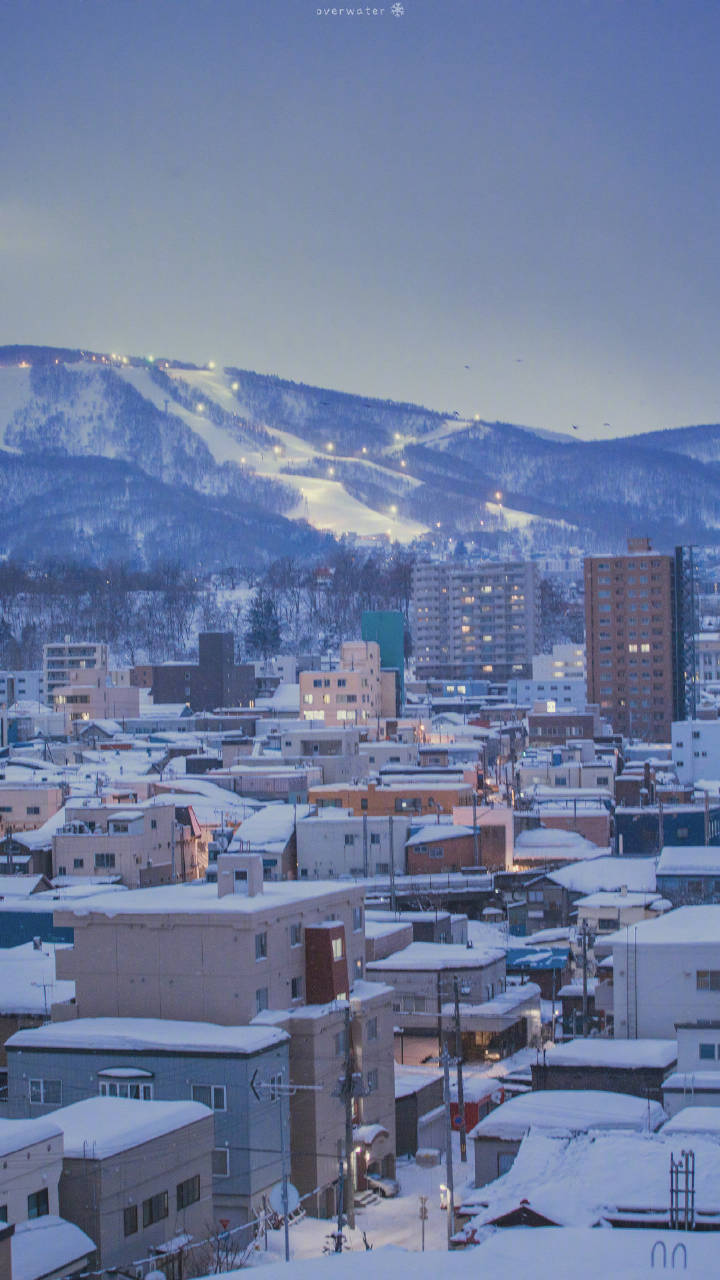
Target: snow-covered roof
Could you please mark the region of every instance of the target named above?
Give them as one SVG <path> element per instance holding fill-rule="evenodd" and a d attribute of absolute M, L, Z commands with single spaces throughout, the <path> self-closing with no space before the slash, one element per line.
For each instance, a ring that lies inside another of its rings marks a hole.
<path fill-rule="evenodd" d="M 548 1046 L 546 1050 L 546 1061 L 549 1066 L 624 1068 L 638 1068 L 649 1067 L 665 1069 L 677 1061 L 677 1042 L 670 1039 L 610 1039 L 602 1037 L 588 1037 Z M 576 984 L 581 992 L 583 984 Z"/>
<path fill-rule="evenodd" d="M 438 1071 L 437 1067 L 432 1067 L 428 1065 L 402 1065 L 395 1062 L 394 1070 L 395 1076 L 395 1099 L 411 1095 L 430 1084 L 442 1081 L 442 1073 Z M 493 1089 L 498 1086 L 493 1080 L 492 1085 Z"/>
<path fill-rule="evenodd" d="M 75 997 L 75 982 L 56 978 L 55 961 L 56 949 L 70 944 L 43 943 L 41 949 L 36 950 L 32 941 L 12 948 L 0 948 L 0 1014 L 48 1016 L 53 1003 L 66 1003 Z"/>
<path fill-rule="evenodd" d="M 187 1101 L 171 1102 L 147 1101 L 105 1097 L 92 1097 L 56 1110 L 51 1115 L 64 1134 L 64 1155 L 71 1158 L 105 1159 L 158 1138 L 212 1116 L 212 1110 L 199 1103 Z"/>
<path fill-rule="evenodd" d="M 610 1129 L 631 1129 L 639 1132 L 657 1128 L 666 1116 L 660 1104 L 630 1095 L 602 1090 L 564 1090 L 541 1090 L 519 1095 L 504 1103 L 479 1122 L 469 1135 L 475 1139 L 498 1139 L 512 1141 L 520 1140 L 531 1128 L 562 1134 Z"/>
<path fill-rule="evenodd" d="M 368 962 L 366 970 L 375 972 L 456 970 L 465 969 L 478 969 L 505 958 L 505 950 L 501 948 L 483 947 L 468 948 L 463 945 L 420 942 L 413 942 L 403 949 L 383 959 Z"/>
<path fill-rule="evenodd" d="M 399 931 L 411 926 L 411 921 L 396 920 L 386 922 L 371 920 L 366 917 L 365 924 L 365 938 L 375 939 L 385 937 L 391 937 Z"/>
<path fill-rule="evenodd" d="M 265 805 L 243 821 L 236 831 L 230 846 L 231 851 L 240 850 L 259 850 L 282 853 L 291 838 L 297 821 L 307 817 L 314 811 L 314 807 L 306 804 L 290 804 L 278 803 Z"/>
<path fill-rule="evenodd" d="M 50 849 L 52 845 L 52 838 L 60 827 L 65 824 L 65 806 L 63 806 L 44 823 L 40 827 L 14 833 L 13 839 L 25 848 L 32 850 Z"/>
<path fill-rule="evenodd" d="M 260 913 L 271 914 L 274 908 L 314 902 L 318 899 L 345 896 L 357 890 L 359 901 L 362 893 L 355 885 L 333 881 L 301 881 L 265 881 L 258 895 L 248 896 L 231 893 L 219 898 L 217 884 L 198 882 L 160 886 L 130 891 L 120 894 L 100 894 L 87 902 L 62 904 L 64 912 L 76 918 L 92 914 L 101 914 L 111 918 L 122 915 L 251 914 Z M 56 905 L 56 912 L 62 908 Z"/>
<path fill-rule="evenodd" d="M 600 1231 L 587 1227 L 544 1228 L 542 1234 L 542 1249 L 538 1247 L 535 1231 L 522 1227 L 492 1231 L 480 1241 L 478 1250 L 460 1251 L 447 1255 L 447 1266 L 438 1267 L 452 1277 L 451 1263 L 458 1255 L 475 1259 L 475 1274 L 499 1277 L 530 1277 L 534 1280 L 558 1280 L 560 1271 L 567 1276 L 582 1276 L 583 1280 L 647 1280 L 658 1272 L 650 1264 L 651 1248 L 657 1237 L 640 1228 Z M 660 1237 L 668 1259 L 685 1256 L 688 1261 L 686 1275 L 696 1277 L 711 1275 L 715 1264 L 714 1233 L 686 1232 L 663 1230 Z M 657 1268 L 661 1266 L 662 1250 L 657 1249 Z M 674 1254 L 679 1245 L 681 1252 Z"/>
<path fill-rule="evenodd" d="M 720 1092 L 720 1071 L 708 1070 L 709 1071 L 675 1072 L 665 1078 L 662 1085 L 663 1091 L 674 1092 L 681 1092 L 691 1099 L 695 1093 L 714 1092 Z"/>
<path fill-rule="evenodd" d="M 577 832 L 558 828 L 540 828 L 521 832 L 515 839 L 514 860 L 520 862 L 568 859 L 567 860 L 595 859 L 603 850 Z"/>
<path fill-rule="evenodd" d="M 289 1038 L 283 1030 L 253 1026 L 226 1026 L 210 1023 L 149 1018 L 111 1018 L 86 1018 L 50 1023 L 42 1027 L 17 1032 L 6 1042 L 13 1048 L 52 1049 L 74 1049 L 181 1052 L 248 1056 L 283 1043 Z"/>
<path fill-rule="evenodd" d="M 465 1212 L 478 1211 L 461 1234 L 465 1235 L 520 1207 L 521 1203 L 555 1223 L 565 1226 L 596 1226 L 610 1217 L 642 1214 L 643 1226 L 664 1225 L 668 1219 L 670 1154 L 679 1155 L 677 1134 L 606 1131 L 558 1139 L 534 1129 L 526 1136 L 509 1172 L 491 1183 L 466 1193 L 463 1202 Z M 720 1211 L 720 1144 L 715 1137 L 694 1136 L 696 1213 L 712 1215 L 716 1222 Z M 624 1239 L 626 1230 L 593 1232 L 600 1240 L 607 1235 Z M 633 1274 L 651 1276 L 649 1247 L 647 1243 L 646 1269 Z M 634 1101 L 647 1109 L 647 1103 L 637 1097 Z M 649 1242 L 654 1238 L 647 1230 L 643 1232 Z M 542 1094 L 526 1094 L 522 1098 L 537 1097 Z M 685 1233 L 688 1240 L 696 1233 Z"/>
<path fill-rule="evenodd" d="M 698 876 L 709 875 L 720 877 L 720 848 L 708 846 L 684 846 L 678 847 L 664 847 L 661 852 L 657 867 L 657 875 L 685 876 L 690 875 Z"/>
<path fill-rule="evenodd" d="M 648 945 L 685 945 L 696 946 L 702 943 L 717 943 L 720 936 L 720 904 L 716 905 L 684 906 L 652 919 L 641 921 L 631 926 L 633 943 Z M 627 944 L 628 934 L 624 928 L 616 932 L 603 937 L 603 944 Z"/>
<path fill-rule="evenodd" d="M 662 1130 L 663 1134 L 705 1133 L 710 1134 L 720 1134 L 720 1108 L 713 1106 L 695 1106 L 691 1105 L 681 1109 L 664 1125 Z"/>
<path fill-rule="evenodd" d="M 44 880 L 43 875 L 28 875 L 19 874 L 15 875 L 0 875 L 0 897 L 24 897 L 35 893 Z"/>
<path fill-rule="evenodd" d="M 461 1001 L 460 1012 L 477 1019 L 490 1021 L 514 1014 L 530 1001 L 538 1000 L 541 993 L 540 988 L 536 983 L 529 982 L 508 987 L 493 998 L 476 1005 Z M 448 1003 L 442 1006 L 443 1016 L 451 1017 L 454 1011 L 454 1004 Z"/>
<path fill-rule="evenodd" d="M 434 842 L 441 839 L 445 841 L 474 835 L 471 828 L 451 823 L 438 823 L 434 820 L 430 823 L 425 824 L 423 828 L 410 837 L 406 842 L 406 847 L 413 847 L 421 844 Z"/>
<path fill-rule="evenodd" d="M 598 908 L 649 907 L 662 901 L 661 896 L 656 892 L 642 893 L 644 892 L 630 891 L 624 892 L 618 891 L 600 891 L 592 893 L 579 899 L 575 903 L 575 907 Z"/>
<path fill-rule="evenodd" d="M 10 1119 L 0 1118 L 0 1159 L 37 1143 L 46 1142 L 61 1135 L 62 1131 L 52 1118 L 46 1116 L 29 1119 Z"/>
<path fill-rule="evenodd" d="M 592 858 L 580 864 L 548 871 L 548 877 L 571 892 L 585 895 L 602 891 L 614 891 L 626 886 L 629 891 L 651 893 L 656 890 L 656 859 L 652 857 L 619 857 L 602 855 Z"/>
<path fill-rule="evenodd" d="M 53 1276 L 76 1272 L 89 1256 L 94 1254 L 96 1246 L 92 1239 L 76 1225 L 56 1215 L 45 1215 L 38 1218 L 17 1223 L 11 1241 L 12 1274 L 13 1280 L 40 1280 L 49 1275 Z"/>

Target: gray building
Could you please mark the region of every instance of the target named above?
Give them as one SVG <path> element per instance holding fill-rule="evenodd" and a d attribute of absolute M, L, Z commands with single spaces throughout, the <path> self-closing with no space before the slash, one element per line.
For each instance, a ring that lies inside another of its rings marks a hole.
<path fill-rule="evenodd" d="M 8 1062 L 8 1103 L 2 1110 L 8 1118 L 36 1117 L 94 1096 L 134 1098 L 145 1101 L 191 1101 L 209 1106 L 214 1115 L 213 1197 L 215 1217 L 227 1218 L 233 1226 L 244 1224 L 270 1187 L 281 1178 L 281 1109 L 288 1139 L 287 1103 L 282 1103 L 277 1088 L 281 1080 L 288 1081 L 289 1035 L 279 1028 L 262 1026 L 244 1027 L 157 1019 L 91 1018 L 54 1023 L 12 1036 L 6 1046 Z"/>
<path fill-rule="evenodd" d="M 405 875 L 406 866 L 405 846 L 412 824 L 409 815 L 389 816 L 354 815 L 348 810 L 327 808 L 320 810 L 317 816 L 308 816 L 298 822 L 296 830 L 298 877 L 302 879 L 330 879 L 347 876 L 355 877 L 389 875 L 392 862 L 395 875 Z"/>
<path fill-rule="evenodd" d="M 415 564 L 413 570 L 411 623 L 418 679 L 432 677 L 441 679 L 482 678 L 494 681 L 530 677 L 539 624 L 539 582 L 536 565 L 524 562 L 487 562 L 461 560 L 446 562 L 422 561 Z"/>

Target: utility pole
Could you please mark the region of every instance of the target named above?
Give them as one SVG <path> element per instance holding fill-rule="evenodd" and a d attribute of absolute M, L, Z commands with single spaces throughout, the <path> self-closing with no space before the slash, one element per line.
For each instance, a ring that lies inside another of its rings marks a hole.
<path fill-rule="evenodd" d="M 289 1229 L 289 1207 L 287 1146 L 285 1130 L 285 1091 L 281 1087 L 280 1094 L 280 1119 L 281 1141 L 282 1189 L 282 1204 L 284 1224 L 284 1243 L 285 1261 L 290 1262 Z"/>
<path fill-rule="evenodd" d="M 175 847 L 175 809 L 173 805 L 171 824 L 171 883 L 176 884 L 176 870 Z"/>
<path fill-rule="evenodd" d="M 343 1090 L 345 1109 L 345 1156 L 346 1164 L 345 1187 L 346 1218 L 348 1226 L 353 1230 L 355 1226 L 354 1197 L 354 1173 L 352 1164 L 354 1143 L 353 1134 L 353 1099 L 354 1089 L 353 1070 L 354 1066 L 351 1033 L 351 1011 L 349 1001 L 345 1009 L 345 1078 Z"/>
<path fill-rule="evenodd" d="M 450 1079 L 449 1074 L 450 1058 L 445 1045 L 442 1051 L 441 1058 L 444 1076 L 444 1095 L 446 1139 L 446 1174 L 448 1195 L 447 1212 L 447 1234 L 448 1250 L 450 1250 L 452 1237 L 454 1230 L 454 1191 L 452 1149 L 452 1132 L 450 1102 Z"/>
<path fill-rule="evenodd" d="M 582 1018 L 583 1036 L 587 1037 L 589 1033 L 588 994 L 588 955 L 587 951 L 588 937 L 587 921 L 583 920 L 581 936 L 582 940 L 582 963 L 583 973 L 582 996 Z"/>
<path fill-rule="evenodd" d="M 462 1061 L 462 1044 L 459 1001 L 459 977 L 454 975 L 454 1007 L 455 1029 L 455 1051 L 457 1070 L 458 1114 L 460 1118 L 460 1149 L 461 1159 L 463 1163 L 467 1162 L 467 1148 Z"/>
<path fill-rule="evenodd" d="M 362 814 L 362 832 L 363 854 L 363 876 L 367 879 L 369 870 L 368 865 L 368 824 L 367 813 Z"/>
<path fill-rule="evenodd" d="M 344 1200 L 344 1170 L 342 1158 L 338 1162 L 338 1207 L 337 1230 L 335 1240 L 335 1252 L 342 1252 L 343 1228 L 344 1222 L 343 1218 Z"/>
<path fill-rule="evenodd" d="M 390 889 L 391 909 L 394 913 L 397 908 L 395 881 L 394 852 L 394 832 L 392 815 L 388 817 L 389 829 L 389 854 L 390 876 Z"/>
<path fill-rule="evenodd" d="M 478 867 L 480 863 L 479 852 L 479 842 L 477 826 L 477 796 L 474 789 L 472 795 L 473 823 L 473 840 L 474 866 Z"/>
<path fill-rule="evenodd" d="M 419 1211 L 419 1215 L 421 1222 L 421 1251 L 425 1251 L 425 1224 L 428 1218 L 427 1197 L 426 1195 L 420 1195 L 419 1198 L 420 1202 Z"/>

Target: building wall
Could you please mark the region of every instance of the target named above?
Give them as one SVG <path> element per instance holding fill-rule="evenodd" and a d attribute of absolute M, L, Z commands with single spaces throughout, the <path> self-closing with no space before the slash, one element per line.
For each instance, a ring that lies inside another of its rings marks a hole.
<path fill-rule="evenodd" d="M 364 875 L 366 852 L 368 876 L 390 874 L 391 848 L 395 874 L 405 874 L 405 844 L 411 825 L 411 818 L 401 815 L 389 817 L 361 816 L 353 815 L 342 818 L 308 817 L 297 824 L 297 838 L 298 878 L 323 879 L 347 875 Z"/>
<path fill-rule="evenodd" d="M 14 1120 L 50 1113 L 54 1108 L 29 1102 L 29 1079 L 60 1080 L 62 1107 L 100 1094 L 100 1073 L 117 1068 L 137 1067 L 150 1073 L 154 1101 L 192 1101 L 192 1085 L 224 1085 L 226 1108 L 214 1112 L 214 1147 L 228 1147 L 230 1176 L 213 1179 L 217 1216 L 229 1216 L 234 1226 L 245 1223 L 252 1203 L 281 1178 L 280 1101 L 261 1091 L 259 1102 L 249 1088 L 249 1080 L 256 1071 L 263 1082 L 281 1073 L 288 1079 L 289 1046 L 288 1041 L 249 1056 L 204 1054 L 200 1046 L 193 1054 L 129 1049 L 98 1050 L 92 1049 L 57 1050 L 38 1048 L 11 1048 L 9 1052 L 7 1115 Z"/>
<path fill-rule="evenodd" d="M 335 894 L 325 893 L 315 901 L 264 904 L 258 894 L 258 910 L 252 914 L 225 912 L 163 915 L 147 914 L 106 916 L 91 911 L 80 916 L 58 911 L 58 923 L 71 923 L 75 930 L 74 948 L 56 954 L 57 975 L 75 979 L 77 1017 L 158 1017 L 246 1025 L 258 1012 L 257 991 L 267 991 L 267 1008 L 282 1009 L 292 1006 L 292 978 L 305 979 L 305 942 L 292 946 L 290 924 L 311 925 L 322 923 L 333 913 L 344 924 L 350 981 L 364 968 L 364 928 L 354 929 L 353 908 L 362 908 L 364 890 L 347 885 Z M 256 935 L 267 934 L 267 956 L 256 960 Z"/>
<path fill-rule="evenodd" d="M 411 622 L 418 679 L 433 677 L 441 679 L 473 678 L 506 679 L 529 676 L 539 620 L 537 570 L 535 564 L 518 562 L 489 563 L 468 561 L 448 562 L 418 561 L 413 568 Z"/>
<path fill-rule="evenodd" d="M 453 982 L 455 974 L 451 969 L 413 970 L 381 968 L 377 970 L 369 963 L 366 974 L 368 981 L 377 981 L 389 984 L 393 989 L 392 1009 L 396 1022 L 400 1017 L 404 1029 L 410 1031 L 425 1028 L 432 1030 L 437 1026 L 438 988 L 444 1004 L 453 999 Z M 505 989 L 506 967 L 504 958 L 473 968 L 457 969 L 461 999 L 464 1004 L 481 1004 Z"/>
<path fill-rule="evenodd" d="M 66 826 L 93 823 L 96 830 L 84 832 L 59 831 L 53 838 L 53 875 L 84 876 L 117 874 L 128 888 L 134 889 L 149 884 L 170 883 L 172 879 L 173 839 L 173 823 L 175 828 L 174 839 L 175 874 L 178 881 L 196 879 L 199 873 L 197 842 L 191 829 L 175 821 L 175 805 L 157 805 L 138 812 L 135 818 L 127 823 L 128 832 L 116 832 L 107 829 L 123 815 L 122 807 L 90 808 L 66 806 Z M 97 855 L 103 860 L 96 866 Z"/>
<path fill-rule="evenodd" d="M 473 788 L 468 784 L 458 784 L 453 786 L 443 783 L 390 784 L 386 785 L 369 782 L 361 786 L 312 787 L 309 791 L 309 802 L 318 806 L 348 809 L 359 817 L 365 812 L 370 816 L 390 816 L 407 813 L 411 816 L 422 814 L 452 813 L 456 806 L 471 804 Z"/>
<path fill-rule="evenodd" d="M 379 645 L 374 642 L 344 642 L 341 649 L 339 668 L 332 672 L 309 671 L 301 672 L 299 678 L 300 700 L 300 714 L 303 719 L 321 723 L 325 726 L 365 725 L 375 723 L 383 715 L 382 688 Z"/>
<path fill-rule="evenodd" d="M 506 1141 L 493 1137 L 481 1138 L 474 1138 L 475 1172 L 475 1187 L 483 1186 L 505 1173 L 511 1165 L 520 1147 L 520 1141 Z"/>
<path fill-rule="evenodd" d="M 675 639 L 675 558 L 648 550 L 623 556 L 593 556 L 585 560 L 585 594 L 588 700 L 599 704 L 601 713 L 611 721 L 614 731 L 651 741 L 669 740 L 672 720 L 675 716 L 674 679 L 677 662 Z"/>
<path fill-rule="evenodd" d="M 53 785 L 31 784 L 24 786 L 7 786 L 0 784 L 0 832 L 3 836 L 10 827 L 15 832 L 34 829 L 42 825 L 59 810 L 63 802 L 63 795 L 60 787 Z"/>
<path fill-rule="evenodd" d="M 51 1215 L 60 1213 L 58 1187 L 62 1167 L 63 1135 L 58 1135 L 35 1143 L 9 1154 L 0 1161 L 0 1206 L 7 1207 L 7 1219 L 9 1224 L 16 1224 L 28 1220 L 28 1196 L 45 1188 L 48 1192 L 48 1210 Z"/>
<path fill-rule="evenodd" d="M 702 779 L 708 780 L 720 777 L 720 720 L 687 720 L 673 722 L 671 729 L 672 755 L 673 764 L 681 784 L 693 784 Z"/>
<path fill-rule="evenodd" d="M 72 672 L 101 668 L 108 670 L 109 654 L 107 644 L 93 642 L 73 641 L 66 637 L 64 642 L 55 642 L 43 646 L 43 682 L 46 696 L 49 706 L 53 707 L 53 695 L 56 688 L 69 682 Z"/>
<path fill-rule="evenodd" d="M 211 1155 L 214 1143 L 213 1117 L 209 1116 L 163 1136 L 102 1160 L 64 1157 L 60 1187 L 60 1213 L 85 1231 L 97 1245 L 100 1263 L 104 1267 L 123 1266 L 148 1255 L 152 1247 L 184 1232 L 201 1239 L 213 1217 L 211 1170 Z M 168 1193 L 168 1217 L 143 1229 L 143 1200 L 165 1191 Z M 200 1199 L 185 1209 L 177 1211 L 176 1190 L 178 1184 L 198 1174 L 200 1178 Z M 138 1231 L 126 1237 L 124 1233 L 124 1209 L 135 1203 L 138 1209 Z"/>
<path fill-rule="evenodd" d="M 680 1021 L 711 1020 L 720 1019 L 720 991 L 697 990 L 697 970 L 720 970 L 720 938 L 716 943 L 698 942 L 691 944 L 634 944 L 632 927 L 628 935 L 628 941 L 613 943 L 614 1038 L 675 1038 L 675 1024 Z"/>

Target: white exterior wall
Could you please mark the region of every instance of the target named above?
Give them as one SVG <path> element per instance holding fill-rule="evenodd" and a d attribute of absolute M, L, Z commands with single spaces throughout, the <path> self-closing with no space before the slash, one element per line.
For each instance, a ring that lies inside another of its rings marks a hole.
<path fill-rule="evenodd" d="M 300 879 L 332 879 L 343 876 L 362 875 L 364 870 L 363 822 L 362 816 L 332 817 L 314 817 L 303 819 L 296 827 L 298 875 Z M 396 874 L 405 874 L 405 843 L 409 835 L 411 823 L 409 816 L 401 815 L 396 817 L 367 817 L 367 862 L 369 875 L 389 874 L 390 860 L 390 823 L 392 823 L 393 863 Z M 352 843 L 346 843 L 346 837 L 351 838 Z"/>
<path fill-rule="evenodd" d="M 559 643 L 554 645 L 550 654 L 534 655 L 532 659 L 532 673 L 534 681 L 541 681 L 577 679 L 584 684 L 586 669 L 586 655 L 585 646 L 568 643 Z"/>
<path fill-rule="evenodd" d="M 689 720 L 681 722 L 672 722 L 672 759 L 680 781 L 684 784 L 692 784 L 701 779 L 715 779 L 720 777 L 720 720 Z"/>
<path fill-rule="evenodd" d="M 614 1038 L 675 1038 L 675 1023 L 707 1019 L 720 1021 L 720 991 L 697 990 L 697 970 L 720 970 L 720 937 L 714 942 L 691 941 L 644 944 L 639 941 L 635 947 L 632 925 L 628 932 L 628 941 L 613 943 Z"/>

